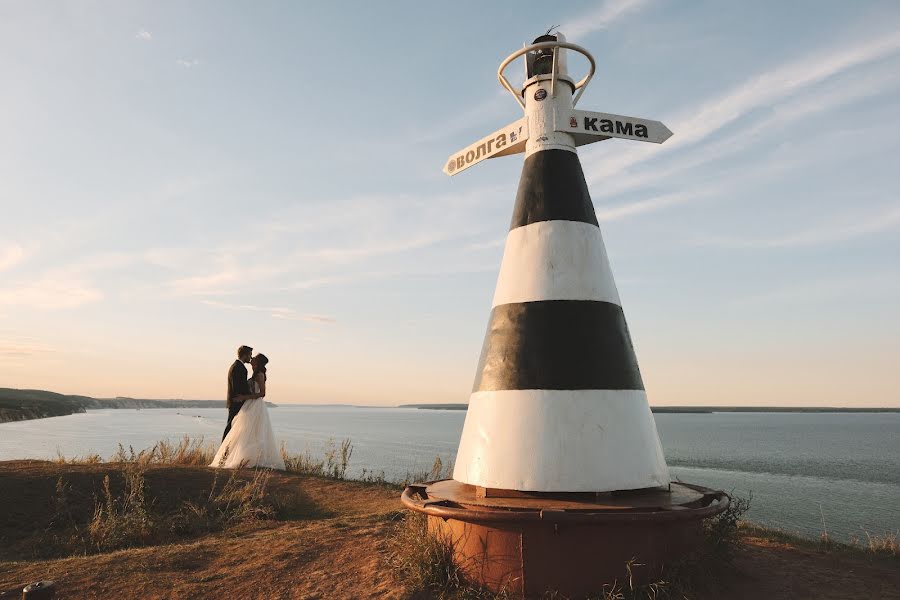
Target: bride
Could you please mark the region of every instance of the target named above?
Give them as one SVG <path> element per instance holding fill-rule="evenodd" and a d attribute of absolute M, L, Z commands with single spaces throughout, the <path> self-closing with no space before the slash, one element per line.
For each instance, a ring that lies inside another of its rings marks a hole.
<path fill-rule="evenodd" d="M 255 467 L 265 467 L 284 470 L 285 465 L 276 444 L 269 414 L 264 399 L 266 391 L 266 367 L 268 360 L 264 354 L 258 354 L 250 360 L 254 375 L 248 381 L 251 393 L 259 398 L 246 400 L 233 420 L 231 428 L 218 450 L 210 466 L 224 468 Z"/>

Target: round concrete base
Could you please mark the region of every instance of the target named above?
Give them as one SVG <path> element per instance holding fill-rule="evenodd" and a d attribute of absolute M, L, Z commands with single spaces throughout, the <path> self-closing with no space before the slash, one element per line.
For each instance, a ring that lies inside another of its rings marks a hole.
<path fill-rule="evenodd" d="M 629 576 L 636 585 L 655 580 L 665 565 L 673 563 L 693 550 L 701 540 L 701 520 L 724 511 L 730 498 L 723 492 L 683 483 L 674 483 L 668 488 L 606 493 L 546 494 L 478 488 L 452 480 L 408 486 L 401 497 L 405 507 L 428 515 L 430 531 L 448 538 L 452 544 L 457 562 L 469 580 L 496 592 L 504 591 L 518 597 L 541 597 L 547 592 L 556 592 L 571 598 L 597 595 L 607 586 L 618 584 L 627 587 Z"/>

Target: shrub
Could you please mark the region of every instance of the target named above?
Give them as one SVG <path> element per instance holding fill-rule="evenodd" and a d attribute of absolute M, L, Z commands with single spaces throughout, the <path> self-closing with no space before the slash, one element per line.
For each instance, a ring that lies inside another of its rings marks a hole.
<path fill-rule="evenodd" d="M 185 502 L 172 521 L 172 529 L 179 533 L 192 533 L 214 531 L 228 528 L 249 521 L 274 518 L 275 508 L 266 496 L 266 490 L 272 472 L 265 469 L 255 469 L 252 479 L 246 480 L 239 479 L 239 470 L 232 470 L 228 478 L 220 489 L 218 485 L 220 473 L 217 469 L 209 495 L 203 503 Z"/>
<path fill-rule="evenodd" d="M 95 499 L 94 515 L 88 527 L 88 535 L 93 546 L 100 552 L 146 544 L 155 532 L 156 524 L 151 514 L 151 505 L 146 500 L 145 491 L 144 466 L 134 463 L 122 470 L 123 488 L 121 495 L 112 493 L 109 475 L 103 477 L 102 499 Z"/>

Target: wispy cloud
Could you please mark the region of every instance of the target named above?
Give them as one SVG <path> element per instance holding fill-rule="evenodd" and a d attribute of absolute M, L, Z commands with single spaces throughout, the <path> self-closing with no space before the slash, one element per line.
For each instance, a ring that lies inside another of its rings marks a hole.
<path fill-rule="evenodd" d="M 0 289 L 0 307 L 26 307 L 41 310 L 49 310 L 70 309 L 101 300 L 103 296 L 101 291 L 88 282 L 77 279 L 64 279 L 53 277 L 46 277 L 38 280 L 20 285 L 13 285 L 4 289 Z"/>
<path fill-rule="evenodd" d="M 841 80 L 824 89 L 816 87 L 773 107 L 771 112 L 744 127 L 730 130 L 728 135 L 720 136 L 715 140 L 682 151 L 665 165 L 643 170 L 628 177 L 604 178 L 603 185 L 597 188 L 593 195 L 595 199 L 607 196 L 615 196 L 624 192 L 648 187 L 659 182 L 671 181 L 676 176 L 745 151 L 756 144 L 782 134 L 785 127 L 812 116 L 828 112 L 889 90 L 900 84 L 900 72 L 893 62 L 849 81 Z"/>
<path fill-rule="evenodd" d="M 366 244 L 355 244 L 342 247 L 327 247 L 317 249 L 304 253 L 307 258 L 329 261 L 339 263 L 367 259 L 390 254 L 403 253 L 433 245 L 457 237 L 450 233 L 440 233 L 434 232 L 414 235 L 405 239 L 389 240 L 383 240 Z"/>
<path fill-rule="evenodd" d="M 175 61 L 179 66 L 186 68 L 193 68 L 199 66 L 201 63 L 199 59 L 193 58 L 188 59 L 180 58 Z"/>
<path fill-rule="evenodd" d="M 0 334 L 0 359 L 34 358 L 43 355 L 54 353 L 56 350 L 52 347 L 34 338 L 16 335 Z"/>
<path fill-rule="evenodd" d="M 336 319 L 327 316 L 314 314 L 300 314 L 294 309 L 282 307 L 268 307 L 244 304 L 231 304 L 218 301 L 208 300 L 202 300 L 201 303 L 210 306 L 223 309 L 269 313 L 272 318 L 286 320 L 302 321 L 320 324 L 331 324 L 336 323 Z"/>
<path fill-rule="evenodd" d="M 605 222 L 645 213 L 652 212 L 671 206 L 698 199 L 709 195 L 709 193 L 701 195 L 679 192 L 661 195 L 597 211 L 598 221 Z"/>
<path fill-rule="evenodd" d="M 353 281 L 359 279 L 355 276 L 323 276 L 298 280 L 280 289 L 279 291 L 296 290 L 307 290 L 316 289 L 332 285 Z"/>
<path fill-rule="evenodd" d="M 479 242 L 471 243 L 465 246 L 465 250 L 472 251 L 476 251 L 501 247 L 505 245 L 506 237 L 501 237 L 490 240 Z"/>
<path fill-rule="evenodd" d="M 16 243 L 10 243 L 0 248 L 0 271 L 4 271 L 13 267 L 20 263 L 25 257 L 25 251 L 23 247 Z"/>
<path fill-rule="evenodd" d="M 695 241 L 694 245 L 739 248 L 776 248 L 819 245 L 846 241 L 865 236 L 891 231 L 900 231 L 900 205 L 895 205 L 874 215 L 870 215 L 858 220 L 850 220 L 845 216 L 838 222 L 827 222 L 815 227 L 776 236 L 755 238 L 719 237 L 702 238 Z"/>
<path fill-rule="evenodd" d="M 593 10 L 565 22 L 559 29 L 570 40 L 578 40 L 598 31 L 605 29 L 629 14 L 634 13 L 644 8 L 650 2 L 647 0 L 606 0 Z"/>
<path fill-rule="evenodd" d="M 494 123 L 497 128 L 502 127 L 504 123 L 513 120 L 514 99 L 507 97 L 508 92 L 498 86 L 493 93 L 475 105 L 456 115 L 443 120 L 440 127 L 423 130 L 419 128 L 414 131 L 399 134 L 403 146 L 413 143 L 429 143 L 444 139 L 480 124 Z M 627 16 L 638 12 L 651 2 L 648 0 L 606 0 L 595 9 L 564 21 L 558 29 L 571 41 L 576 41 L 598 31 L 604 30 Z M 510 77 L 513 87 L 519 85 L 522 79 L 515 81 L 520 71 L 510 67 L 506 74 Z"/>
<path fill-rule="evenodd" d="M 202 295 L 212 293 L 222 293 L 226 288 L 240 280 L 241 271 L 236 268 L 226 267 L 218 271 L 210 274 L 193 276 L 180 278 L 171 282 L 170 286 L 176 294 L 185 295 Z"/>
<path fill-rule="evenodd" d="M 676 150 L 682 151 L 685 147 L 702 141 L 761 106 L 767 108 L 812 86 L 853 68 L 891 55 L 900 50 L 900 31 L 891 33 L 831 50 L 818 50 L 800 59 L 782 65 L 751 78 L 721 95 L 706 102 L 698 109 L 693 108 L 671 118 L 664 119 L 676 134 L 661 147 L 650 148 L 646 145 L 633 145 L 614 157 L 604 156 L 602 161 L 597 161 L 590 170 L 592 174 L 589 182 L 596 182 L 622 172 L 643 160 Z M 782 120 L 792 115 L 781 115 Z"/>
<path fill-rule="evenodd" d="M 153 39 L 153 36 L 151 32 L 145 29 L 141 29 L 135 33 L 135 37 L 140 40 L 149 41 Z"/>
<path fill-rule="evenodd" d="M 793 283 L 736 300 L 732 303 L 732 307 L 740 309 L 751 307 L 799 303 L 808 306 L 810 302 L 817 304 L 837 300 L 844 301 L 849 297 L 858 300 L 860 296 L 866 294 L 879 297 L 892 296 L 900 292 L 900 280 L 895 273 L 874 273 L 805 281 Z"/>
<path fill-rule="evenodd" d="M 261 265 L 242 266 L 232 255 L 227 255 L 220 260 L 220 266 L 212 273 L 179 278 L 169 283 L 167 287 L 176 295 L 190 295 L 227 294 L 243 287 L 251 286 L 256 282 L 263 281 L 284 273 L 288 268 Z"/>

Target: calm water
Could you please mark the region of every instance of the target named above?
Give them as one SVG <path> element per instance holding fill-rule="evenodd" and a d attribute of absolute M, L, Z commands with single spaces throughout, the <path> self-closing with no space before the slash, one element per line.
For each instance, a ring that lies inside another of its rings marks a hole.
<path fill-rule="evenodd" d="M 900 530 L 900 414 L 821 414 L 719 413 L 715 414 L 657 414 L 655 418 L 673 478 L 753 496 L 750 519 L 816 538 L 822 531 L 823 518 L 830 535 L 844 537 Z M 401 478 L 408 471 L 428 470 L 437 455 L 446 460 L 454 457 L 465 416 L 464 411 L 293 406 L 283 405 L 271 410 L 277 435 L 294 452 L 309 450 L 318 456 L 330 438 L 351 438 L 354 446 L 350 474 L 358 475 L 363 469 L 385 472 L 388 478 Z M 114 453 L 119 442 L 141 450 L 163 437 L 201 436 L 218 441 L 226 417 L 224 409 L 157 409 L 153 410 L 103 410 L 41 420 L 0 424 L 0 460 L 81 455 L 96 452 L 106 457 Z"/>

